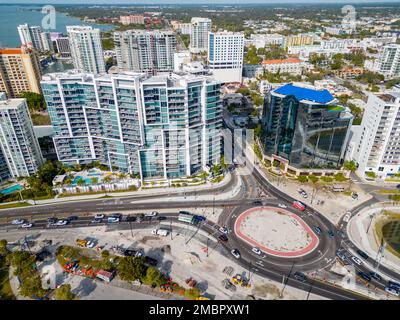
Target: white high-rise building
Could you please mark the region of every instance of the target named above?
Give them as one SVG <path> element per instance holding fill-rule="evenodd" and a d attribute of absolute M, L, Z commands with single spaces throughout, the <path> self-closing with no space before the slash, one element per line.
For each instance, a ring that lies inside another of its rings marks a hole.
<path fill-rule="evenodd" d="M 391 92 L 382 94 L 370 94 L 365 110 L 362 122 L 356 134 L 352 139 L 353 144 L 352 159 L 358 163 L 358 172 L 362 177 L 367 172 L 373 172 L 379 177 L 383 178 L 400 172 L 400 92 Z"/>
<path fill-rule="evenodd" d="M 216 80 L 226 83 L 231 82 L 241 82 L 242 80 L 243 57 L 244 51 L 244 33 L 225 32 L 210 32 L 208 38 L 208 59 L 209 69 Z"/>
<path fill-rule="evenodd" d="M 85 72 L 96 73 L 94 74 L 105 73 L 105 65 L 101 40 L 100 29 L 94 29 L 89 26 L 67 26 L 67 30 L 71 53 L 75 68 Z"/>
<path fill-rule="evenodd" d="M 68 165 L 98 161 L 111 167 L 116 166 L 121 171 L 140 174 L 142 178 L 173 178 L 193 175 L 220 161 L 221 151 L 222 107 L 220 96 L 221 84 L 209 76 L 181 75 L 170 73 L 162 73 L 155 76 L 131 72 L 99 75 L 81 74 L 74 70 L 66 73 L 54 74 L 46 74 L 41 82 L 54 134 L 53 138 L 59 160 Z"/>
<path fill-rule="evenodd" d="M 0 181 L 6 178 L 27 177 L 35 173 L 44 162 L 37 139 L 34 132 L 30 115 L 27 106 L 26 99 L 11 99 L 0 101 L 0 167 L 2 171 Z"/>
<path fill-rule="evenodd" d="M 176 51 L 176 37 L 174 32 L 170 31 L 155 31 L 133 30 L 122 32 L 114 32 L 114 38 L 115 48 L 117 59 L 117 63 L 119 70 L 124 71 L 148 72 L 153 73 L 159 71 L 172 71 L 174 68 L 174 54 Z"/>
<path fill-rule="evenodd" d="M 190 46 L 190 52 L 197 53 L 207 51 L 208 45 L 208 32 L 211 32 L 212 23 L 211 19 L 205 18 L 193 17 L 191 20 Z"/>
<path fill-rule="evenodd" d="M 37 26 L 29 26 L 28 24 L 18 25 L 17 29 L 20 37 L 22 45 L 28 48 L 33 48 L 39 51 L 48 51 L 52 50 L 51 42 L 50 38 L 50 34 L 42 31 L 41 27 Z"/>
<path fill-rule="evenodd" d="M 378 60 L 377 71 L 385 76 L 386 79 L 395 78 L 400 76 L 400 44 L 391 44 L 384 47 Z"/>

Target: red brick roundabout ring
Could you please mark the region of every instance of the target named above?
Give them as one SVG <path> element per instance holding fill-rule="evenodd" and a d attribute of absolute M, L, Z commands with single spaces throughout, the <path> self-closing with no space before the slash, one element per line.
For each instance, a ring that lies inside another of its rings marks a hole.
<path fill-rule="evenodd" d="M 310 227 L 300 217 L 295 214 L 281 208 L 273 207 L 264 207 L 257 207 L 249 209 L 240 214 L 235 222 L 234 229 L 236 235 L 244 241 L 254 247 L 257 247 L 261 250 L 267 254 L 279 257 L 286 258 L 294 258 L 303 256 L 308 254 L 312 252 L 318 246 L 319 242 L 318 238 Z M 300 250 L 294 251 L 282 251 L 274 250 L 263 245 L 259 243 L 253 239 L 244 234 L 241 230 L 241 225 L 244 219 L 249 216 L 255 211 L 259 211 L 261 210 L 266 211 L 267 215 L 269 211 L 280 212 L 293 218 L 296 219 L 311 238 L 311 242 L 305 247 Z"/>

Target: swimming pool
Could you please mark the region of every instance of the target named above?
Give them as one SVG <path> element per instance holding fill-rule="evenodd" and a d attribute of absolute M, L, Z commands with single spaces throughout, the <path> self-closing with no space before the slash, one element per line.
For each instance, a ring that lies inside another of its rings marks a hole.
<path fill-rule="evenodd" d="M 1 190 L 0 193 L 4 195 L 7 195 L 14 192 L 22 189 L 22 186 L 18 184 L 17 184 L 15 185 L 14 185 L 5 189 Z"/>
<path fill-rule="evenodd" d="M 84 178 L 81 176 L 76 176 L 72 182 L 71 184 L 72 186 L 76 186 L 80 180 L 83 180 L 85 184 L 85 185 L 89 185 L 92 184 L 92 180 L 89 178 Z"/>

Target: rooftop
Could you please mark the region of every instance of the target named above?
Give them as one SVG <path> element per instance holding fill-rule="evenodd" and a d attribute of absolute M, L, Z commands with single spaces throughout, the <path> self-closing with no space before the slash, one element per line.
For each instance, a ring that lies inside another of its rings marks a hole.
<path fill-rule="evenodd" d="M 278 64 L 291 63 L 299 63 L 303 62 L 303 61 L 297 58 L 289 58 L 287 59 L 274 59 L 266 60 L 262 61 L 262 65 Z"/>
<path fill-rule="evenodd" d="M 22 98 L 13 98 L 15 99 L 1 100 L 0 103 L 0 110 L 5 109 L 14 109 L 18 108 L 22 104 L 26 102 L 26 99 Z"/>
<path fill-rule="evenodd" d="M 305 100 L 314 102 L 322 104 L 327 104 L 335 99 L 328 90 L 324 89 L 325 90 L 318 90 L 307 88 L 296 86 L 292 84 L 287 84 L 274 90 L 274 92 L 283 95 L 294 95 L 298 101 Z"/>

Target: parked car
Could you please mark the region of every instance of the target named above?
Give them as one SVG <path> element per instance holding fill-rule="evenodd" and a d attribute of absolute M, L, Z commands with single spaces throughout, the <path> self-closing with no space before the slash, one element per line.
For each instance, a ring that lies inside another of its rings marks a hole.
<path fill-rule="evenodd" d="M 233 249 L 232 248 L 231 253 L 236 259 L 240 259 L 241 256 L 239 250 L 237 249 Z"/>
<path fill-rule="evenodd" d="M 391 281 L 388 281 L 388 286 L 397 290 L 400 291 L 400 283 L 395 282 Z"/>
<path fill-rule="evenodd" d="M 260 249 L 256 247 L 253 247 L 252 250 L 252 252 L 256 253 L 257 255 L 261 255 L 261 253 L 262 253 Z"/>
<path fill-rule="evenodd" d="M 367 260 L 369 257 L 366 253 L 359 249 L 356 251 L 363 259 Z"/>
<path fill-rule="evenodd" d="M 370 272 L 370 276 L 376 280 L 379 281 L 383 280 L 382 279 L 382 277 L 378 274 L 375 272 Z"/>
<path fill-rule="evenodd" d="M 96 214 L 94 218 L 95 219 L 102 219 L 106 216 L 103 214 Z"/>
<path fill-rule="evenodd" d="M 102 219 L 100 218 L 95 218 L 90 222 L 93 223 L 101 223 L 102 221 Z"/>
<path fill-rule="evenodd" d="M 51 217 L 47 219 L 47 221 L 49 224 L 53 224 L 57 222 L 57 218 L 53 217 Z"/>
<path fill-rule="evenodd" d="M 352 256 L 351 259 L 353 262 L 360 266 L 363 264 L 362 262 L 358 257 Z"/>
<path fill-rule="evenodd" d="M 284 208 L 284 209 L 288 207 L 284 204 L 279 203 L 278 206 L 278 207 L 283 208 Z"/>
<path fill-rule="evenodd" d="M 304 273 L 300 272 L 301 271 L 296 271 L 294 274 L 294 278 L 299 281 L 303 282 L 307 282 L 307 278 Z"/>
<path fill-rule="evenodd" d="M 385 287 L 385 289 L 384 290 L 389 293 L 398 297 L 400 296 L 400 291 L 395 289 L 396 288 L 390 287 Z"/>
<path fill-rule="evenodd" d="M 68 220 L 59 220 L 54 224 L 57 226 L 64 226 L 68 224 Z"/>
<path fill-rule="evenodd" d="M 95 241 L 93 240 L 89 240 L 88 242 L 87 240 L 86 247 L 89 248 L 93 248 L 95 245 Z"/>
<path fill-rule="evenodd" d="M 78 220 L 78 216 L 70 216 L 65 219 L 71 222 L 72 221 Z"/>
<path fill-rule="evenodd" d="M 355 200 L 358 199 L 358 194 L 356 193 L 352 193 L 351 197 Z"/>
<path fill-rule="evenodd" d="M 154 217 L 158 215 L 158 212 L 157 211 L 154 211 L 146 213 L 143 215 L 146 217 Z"/>
<path fill-rule="evenodd" d="M 25 221 L 27 220 L 21 219 L 15 219 L 11 221 L 11 224 L 14 225 L 21 225 L 27 222 Z"/>
<path fill-rule="evenodd" d="M 107 218 L 107 222 L 110 223 L 117 223 L 121 220 L 120 219 L 119 217 L 111 216 Z"/>
<path fill-rule="evenodd" d="M 25 223 L 21 225 L 21 228 L 27 229 L 33 227 L 33 223 Z"/>
<path fill-rule="evenodd" d="M 358 271 L 357 273 L 360 277 L 368 282 L 372 281 L 371 280 L 371 276 L 361 271 Z"/>

